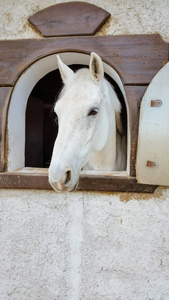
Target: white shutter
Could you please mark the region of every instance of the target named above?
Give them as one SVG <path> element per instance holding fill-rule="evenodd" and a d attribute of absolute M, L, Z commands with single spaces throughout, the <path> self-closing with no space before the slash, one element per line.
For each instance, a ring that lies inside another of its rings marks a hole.
<path fill-rule="evenodd" d="M 143 97 L 141 105 L 140 114 L 139 126 L 138 141 L 137 156 L 136 167 L 136 173 L 137 181 L 141 183 L 159 185 L 169 185 L 169 63 L 167 63 L 156 75 L 151 82 L 148 87 Z"/>

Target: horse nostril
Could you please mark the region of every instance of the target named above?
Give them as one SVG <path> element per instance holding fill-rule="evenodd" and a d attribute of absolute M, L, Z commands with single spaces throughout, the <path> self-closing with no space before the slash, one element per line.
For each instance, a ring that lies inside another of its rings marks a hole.
<path fill-rule="evenodd" d="M 66 173 L 65 182 L 65 184 L 69 183 L 69 182 L 71 179 L 71 171 L 69 169 Z"/>

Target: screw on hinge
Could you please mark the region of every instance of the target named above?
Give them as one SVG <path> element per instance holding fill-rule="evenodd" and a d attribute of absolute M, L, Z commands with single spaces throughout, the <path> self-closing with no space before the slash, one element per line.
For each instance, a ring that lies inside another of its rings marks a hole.
<path fill-rule="evenodd" d="M 146 166 L 152 168 L 157 168 L 158 167 L 158 163 L 153 161 L 149 161 L 148 159 Z"/>
<path fill-rule="evenodd" d="M 162 101 L 160 100 L 151 100 L 151 107 L 160 107 L 162 105 Z"/>

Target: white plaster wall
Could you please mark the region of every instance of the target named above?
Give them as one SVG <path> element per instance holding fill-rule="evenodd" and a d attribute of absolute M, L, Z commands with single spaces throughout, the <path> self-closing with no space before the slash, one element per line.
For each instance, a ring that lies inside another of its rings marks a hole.
<path fill-rule="evenodd" d="M 153 195 L 120 193 L 98 193 L 76 192 L 68 194 L 57 194 L 52 191 L 24 190 L 0 190 L 0 300 L 169 300 L 169 189 L 160 186 Z M 108 10 L 113 16 L 98 34 L 113 34 L 160 33 L 164 40 L 169 42 L 169 0 L 156 1 L 138 0 L 103 0 L 87 1 L 96 4 Z M 28 17 L 43 8 L 61 2 L 54 0 L 24 0 L 0 0 L 0 39 L 35 38 L 40 37 L 27 22 Z"/>

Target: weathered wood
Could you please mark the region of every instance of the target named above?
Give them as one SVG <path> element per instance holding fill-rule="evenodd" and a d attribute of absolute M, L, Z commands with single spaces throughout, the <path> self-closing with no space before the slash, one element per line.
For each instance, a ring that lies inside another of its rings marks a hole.
<path fill-rule="evenodd" d="M 125 90 L 127 98 L 129 108 L 130 128 L 130 176 L 136 176 L 136 167 L 135 165 L 136 161 L 137 147 L 138 127 L 139 123 L 140 103 L 145 91 L 147 87 L 148 86 L 125 86 Z"/>
<path fill-rule="evenodd" d="M 12 88 L 8 87 L 0 87 L 0 172 L 4 171 L 5 165 L 5 150 L 6 132 L 6 124 L 8 107 L 10 99 L 11 91 L 12 93 Z"/>
<path fill-rule="evenodd" d="M 156 186 L 152 185 L 146 185 L 138 184 L 135 178 L 129 177 L 110 176 L 98 175 L 81 175 L 78 187 L 78 190 L 101 191 L 105 191 L 134 192 L 138 192 L 150 193 L 154 192 Z M 35 189 L 52 189 L 48 181 L 48 177 L 46 172 L 42 171 L 41 173 L 29 173 L 31 172 L 25 173 L 16 172 L 10 173 L 4 173 L 0 174 L 0 188 L 13 188 L 30 189 L 28 188 Z"/>
<path fill-rule="evenodd" d="M 77 37 L 73 37 L 59 38 L 24 40 L 4 41 L 0 41 L 0 85 L 7 85 L 9 86 L 14 85 L 21 73 L 33 63 L 41 58 L 51 54 L 70 51 L 90 54 L 93 51 L 99 54 L 105 62 L 106 62 L 116 69 L 124 83 L 128 85 L 137 84 L 139 85 L 148 84 L 154 76 L 163 66 L 168 60 L 168 44 L 163 41 L 158 35 L 136 35 L 132 36 L 111 36 Z"/>
<path fill-rule="evenodd" d="M 44 37 L 74 36 L 79 35 L 83 36 L 84 35 L 94 35 L 102 26 L 107 20 L 110 16 L 110 13 L 103 9 L 95 5 L 85 2 L 72 2 L 68 3 L 60 3 L 46 8 L 38 12 L 29 18 L 30 23 L 35 26 L 35 28 L 41 32 Z"/>
<path fill-rule="evenodd" d="M 48 179 L 47 175 L 42 173 L 42 174 L 33 173 L 33 174 L 28 173 L 26 174 L 22 174 L 15 172 L 17 173 L 1 173 L 0 176 L 0 188 L 4 188 L 31 189 L 51 189 L 51 187 L 48 181 Z"/>
<path fill-rule="evenodd" d="M 94 175 L 90 176 L 86 175 L 82 175 L 79 182 L 78 189 L 100 191 L 129 192 L 134 192 L 153 193 L 157 186 L 142 184 L 138 184 L 136 178 L 132 177 L 112 176 L 97 175 L 99 176 Z"/>

